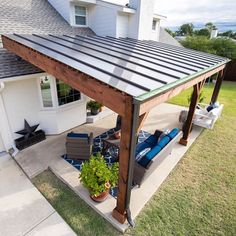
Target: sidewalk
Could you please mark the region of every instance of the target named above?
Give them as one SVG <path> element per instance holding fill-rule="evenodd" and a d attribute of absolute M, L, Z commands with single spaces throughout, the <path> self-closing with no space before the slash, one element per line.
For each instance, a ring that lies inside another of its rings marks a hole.
<path fill-rule="evenodd" d="M 39 191 L 35 187 L 25 175 L 15 162 L 8 154 L 4 156 L 0 156 L 0 235 L 9 236 L 31 236 L 35 235 L 40 236 L 77 236 L 67 224 L 47 201 Z"/>

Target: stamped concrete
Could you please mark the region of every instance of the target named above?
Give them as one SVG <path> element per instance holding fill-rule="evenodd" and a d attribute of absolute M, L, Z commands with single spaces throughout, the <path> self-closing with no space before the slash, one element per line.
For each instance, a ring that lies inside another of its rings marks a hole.
<path fill-rule="evenodd" d="M 108 198 L 105 202 L 97 204 L 90 199 L 88 191 L 80 183 L 78 179 L 79 175 L 79 171 L 62 159 L 60 156 L 65 153 L 65 138 L 66 134 L 64 134 L 52 137 L 47 137 L 47 140 L 20 152 L 15 158 L 25 171 L 29 177 L 33 177 L 42 171 L 49 167 L 59 178 L 78 194 L 83 200 L 121 232 L 124 232 L 129 226 L 127 222 L 122 225 L 113 218 L 111 214 L 116 205 L 116 199 L 110 196 Z M 189 145 L 186 147 L 176 143 L 176 145 L 171 153 L 142 185 L 140 188 L 133 188 L 131 196 L 131 204 L 130 206 L 133 218 L 135 219 L 145 205 L 157 190 L 185 153 L 200 133 L 202 129 L 194 128 L 192 133 L 191 133 Z M 183 107 L 169 104 L 161 104 L 151 111 L 142 129 L 152 133 L 157 129 L 163 130 L 168 128 L 169 129 L 180 126 L 178 119 L 179 114 Z M 82 132 L 94 132 L 94 136 L 102 133 L 108 129 L 114 127 L 116 115 L 113 114 L 93 124 L 86 124 L 72 130 Z"/>
<path fill-rule="evenodd" d="M 56 213 L 54 209 L 34 186 L 15 162 L 9 155 L 0 156 L 0 228 L 0 235 L 7 236 L 39 235 L 59 235 L 63 236 L 76 235 L 60 216 Z M 52 227 L 55 234 L 50 234 Z"/>

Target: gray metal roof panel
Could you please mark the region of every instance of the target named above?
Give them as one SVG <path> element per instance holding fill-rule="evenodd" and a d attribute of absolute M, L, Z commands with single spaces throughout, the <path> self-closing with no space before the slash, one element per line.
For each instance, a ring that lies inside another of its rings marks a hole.
<path fill-rule="evenodd" d="M 153 44 L 144 43 L 141 41 L 135 41 L 103 37 L 82 37 L 43 35 L 18 35 L 6 35 L 11 39 L 76 69 L 95 78 L 96 79 L 132 96 L 142 98 L 143 95 L 151 94 L 159 89 L 160 91 L 172 85 L 174 86 L 191 77 L 223 63 L 227 63 L 227 59 L 204 54 L 202 60 L 200 57 L 201 53 L 190 52 L 190 57 L 187 53 L 188 50 L 181 51 L 179 47 L 171 48 L 168 52 L 168 48 L 161 45 L 153 46 Z"/>

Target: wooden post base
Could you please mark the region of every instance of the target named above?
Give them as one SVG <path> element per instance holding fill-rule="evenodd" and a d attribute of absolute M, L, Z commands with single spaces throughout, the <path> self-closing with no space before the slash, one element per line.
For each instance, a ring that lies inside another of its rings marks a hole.
<path fill-rule="evenodd" d="M 186 146 L 188 145 L 188 140 L 186 140 L 182 138 L 181 138 L 179 142 L 179 144 Z"/>
<path fill-rule="evenodd" d="M 112 215 L 119 223 L 124 224 L 124 222 L 125 222 L 127 218 L 125 213 L 123 214 L 122 214 L 115 209 L 117 208 L 113 209 Z"/>

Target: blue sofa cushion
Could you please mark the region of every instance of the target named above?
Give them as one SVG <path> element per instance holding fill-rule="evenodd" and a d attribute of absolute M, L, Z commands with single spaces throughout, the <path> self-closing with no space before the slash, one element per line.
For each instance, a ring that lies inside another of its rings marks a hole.
<path fill-rule="evenodd" d="M 151 149 L 145 156 L 141 158 L 142 159 L 138 161 L 139 164 L 145 168 L 146 168 L 150 161 L 161 151 L 161 147 L 158 145 L 157 145 Z"/>
<path fill-rule="evenodd" d="M 148 142 L 147 144 L 144 140 L 144 142 L 140 143 L 136 146 L 136 150 L 135 155 L 136 156 L 145 149 L 147 148 L 151 148 L 151 146 Z"/>
<path fill-rule="evenodd" d="M 152 148 L 145 148 L 145 149 L 138 153 L 135 158 L 137 162 L 143 158 L 151 149 Z"/>
<path fill-rule="evenodd" d="M 177 128 L 176 128 L 172 129 L 172 130 L 167 136 L 171 139 L 172 139 L 179 133 L 179 129 Z"/>
<path fill-rule="evenodd" d="M 84 133 L 76 133 L 70 132 L 72 133 L 68 133 L 67 136 L 67 137 L 78 138 L 88 138 L 89 137 L 88 134 Z"/>
<path fill-rule="evenodd" d="M 160 146 L 161 150 L 162 149 L 170 142 L 170 137 L 166 135 L 167 136 L 165 136 L 159 141 L 157 145 Z"/>

